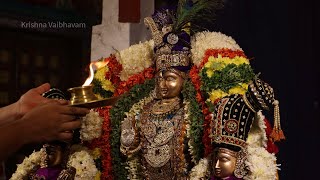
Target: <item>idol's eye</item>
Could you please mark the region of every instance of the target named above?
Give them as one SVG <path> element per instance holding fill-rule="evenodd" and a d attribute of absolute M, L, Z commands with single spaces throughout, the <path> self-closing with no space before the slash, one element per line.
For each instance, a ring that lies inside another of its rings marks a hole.
<path fill-rule="evenodd" d="M 229 161 L 229 159 L 225 157 L 221 157 L 223 158 L 219 158 L 220 161 L 225 162 Z"/>
<path fill-rule="evenodd" d="M 169 81 L 173 81 L 177 78 L 171 77 L 173 76 L 170 76 L 166 77 L 166 80 Z"/>

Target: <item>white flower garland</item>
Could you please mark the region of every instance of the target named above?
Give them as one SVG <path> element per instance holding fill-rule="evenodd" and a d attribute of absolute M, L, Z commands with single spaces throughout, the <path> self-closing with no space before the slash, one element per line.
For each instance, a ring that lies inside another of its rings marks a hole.
<path fill-rule="evenodd" d="M 197 66 L 199 66 L 204 57 L 206 49 L 220 49 L 225 48 L 233 50 L 242 50 L 240 47 L 233 38 L 224 34 L 220 32 L 214 32 L 205 31 L 197 33 L 192 37 L 191 42 L 191 49 L 192 59 L 193 63 Z"/>
<path fill-rule="evenodd" d="M 266 148 L 267 144 L 266 143 L 267 140 L 265 128 L 266 128 L 264 121 L 265 117 L 260 110 L 257 113 L 257 117 L 253 122 L 252 126 L 248 134 L 247 141 L 248 146 L 253 147 L 262 147 Z"/>
<path fill-rule="evenodd" d="M 116 53 L 116 57 L 120 64 L 122 64 L 122 68 L 123 68 L 120 74 L 120 78 L 122 81 L 126 81 L 129 77 L 135 74 L 137 74 L 141 72 L 146 68 L 150 67 L 152 64 L 153 52 L 153 48 L 154 44 L 152 39 L 143 43 L 132 45 L 128 48 Z"/>
<path fill-rule="evenodd" d="M 192 168 L 189 177 L 190 175 L 190 180 L 194 180 L 207 179 L 206 177 L 208 176 L 209 168 L 209 163 L 208 159 L 204 158 L 205 159 L 201 159 L 197 165 Z"/>
<path fill-rule="evenodd" d="M 25 179 L 37 165 L 39 165 L 41 161 L 41 158 L 44 154 L 45 153 L 43 147 L 40 151 L 34 152 L 28 157 L 25 158 L 21 164 L 18 164 L 16 172 L 14 173 L 10 179 L 11 180 L 18 180 Z"/>
<path fill-rule="evenodd" d="M 80 133 L 80 139 L 85 141 L 89 141 L 95 139 L 95 138 L 99 138 L 102 134 L 102 130 L 103 118 L 100 117 L 98 112 L 96 112 L 91 109 L 89 113 L 84 117 L 82 119 Z"/>
<path fill-rule="evenodd" d="M 96 168 L 94 160 L 92 155 L 90 155 L 89 150 L 86 148 L 79 145 L 75 145 L 71 147 L 71 148 L 74 153 L 72 153 L 69 157 L 69 159 L 67 165 L 70 166 L 74 167 L 76 170 L 75 180 L 83 180 L 94 179 L 98 172 L 98 169 Z"/>
<path fill-rule="evenodd" d="M 277 180 L 277 170 L 279 170 L 278 166 L 280 166 L 276 164 L 276 157 L 274 154 L 270 153 L 266 150 L 266 143 L 267 139 L 265 130 L 266 126 L 265 127 L 264 120 L 265 117 L 260 110 L 257 114 L 257 117 L 254 121 L 248 135 L 247 141 L 247 148 L 248 154 L 247 161 L 245 162 L 249 169 L 250 173 L 243 178 L 246 180 Z"/>
<path fill-rule="evenodd" d="M 250 147 L 250 145 L 247 149 L 249 156 L 248 154 L 247 161 L 244 163 L 249 167 L 250 173 L 246 176 L 243 178 L 246 180 L 276 180 L 277 178 L 277 170 L 279 169 L 277 164 L 276 163 L 276 159 L 275 155 L 270 153 L 263 147 Z"/>

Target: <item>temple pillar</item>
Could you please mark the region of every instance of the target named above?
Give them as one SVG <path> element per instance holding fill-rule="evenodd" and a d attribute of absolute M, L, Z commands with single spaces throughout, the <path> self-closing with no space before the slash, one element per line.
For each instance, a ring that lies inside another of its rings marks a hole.
<path fill-rule="evenodd" d="M 130 45 L 145 41 L 150 38 L 150 34 L 143 22 L 143 18 L 151 15 L 154 11 L 154 0 L 140 0 L 140 2 L 136 1 L 140 4 L 140 21 L 136 23 L 122 22 L 125 17 L 119 17 L 119 8 L 120 10 L 119 4 L 123 5 L 116 0 L 112 1 L 108 0 L 103 0 L 102 21 L 100 25 L 93 26 L 92 34 L 91 47 L 91 61 L 97 60 L 103 57 L 107 57 L 116 50 L 121 50 L 129 47 Z"/>

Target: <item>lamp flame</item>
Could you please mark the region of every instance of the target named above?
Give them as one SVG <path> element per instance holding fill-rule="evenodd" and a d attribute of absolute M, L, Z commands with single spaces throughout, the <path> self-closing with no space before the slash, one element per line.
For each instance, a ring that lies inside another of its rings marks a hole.
<path fill-rule="evenodd" d="M 91 62 L 89 66 L 90 73 L 88 78 L 86 80 L 82 86 L 89 86 L 93 80 L 94 76 L 94 70 L 93 66 L 95 66 L 95 70 L 96 70 L 103 67 L 107 65 L 109 61 L 94 61 L 96 62 Z"/>

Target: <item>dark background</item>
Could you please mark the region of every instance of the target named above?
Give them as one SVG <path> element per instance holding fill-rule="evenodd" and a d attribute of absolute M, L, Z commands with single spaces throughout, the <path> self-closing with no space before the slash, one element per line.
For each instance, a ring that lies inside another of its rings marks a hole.
<path fill-rule="evenodd" d="M 297 1 L 283 0 L 279 1 L 233 0 L 227 0 L 224 9 L 218 15 L 216 24 L 213 30 L 220 31 L 234 38 L 249 58 L 253 58 L 251 63 L 256 73 L 261 72 L 261 78 L 267 82 L 274 88 L 276 97 L 280 103 L 280 109 L 282 128 L 287 138 L 284 142 L 277 143 L 280 150 L 277 155 L 278 161 L 281 165 L 279 173 L 280 179 L 317 179 L 316 176 L 319 159 L 315 145 L 319 145 L 320 140 L 317 140 L 317 133 L 320 119 L 319 112 L 319 82 L 320 73 L 314 56 L 315 42 L 315 24 L 318 20 L 315 14 L 316 5 L 315 1 Z"/>
<path fill-rule="evenodd" d="M 210 30 L 219 31 L 234 38 L 249 58 L 253 58 L 251 63 L 256 73 L 261 72 L 260 78 L 270 84 L 274 89 L 276 97 L 280 103 L 281 124 L 287 140 L 277 143 L 280 150 L 277 156 L 277 162 L 281 164 L 279 175 L 280 180 L 312 179 L 316 179 L 320 160 L 318 153 L 319 153 L 315 146 L 320 144 L 317 138 L 318 133 L 320 116 L 319 101 L 320 72 L 314 54 L 315 46 L 320 47 L 316 43 L 316 33 L 315 26 L 319 19 L 315 12 L 318 6 L 315 0 L 300 1 L 296 0 L 225 0 L 225 5 L 216 18 L 216 24 L 209 28 Z M 172 5 L 178 1 L 163 0 L 165 1 L 158 1 L 157 5 Z M 268 119 L 272 122 L 273 118 L 269 116 Z"/>

